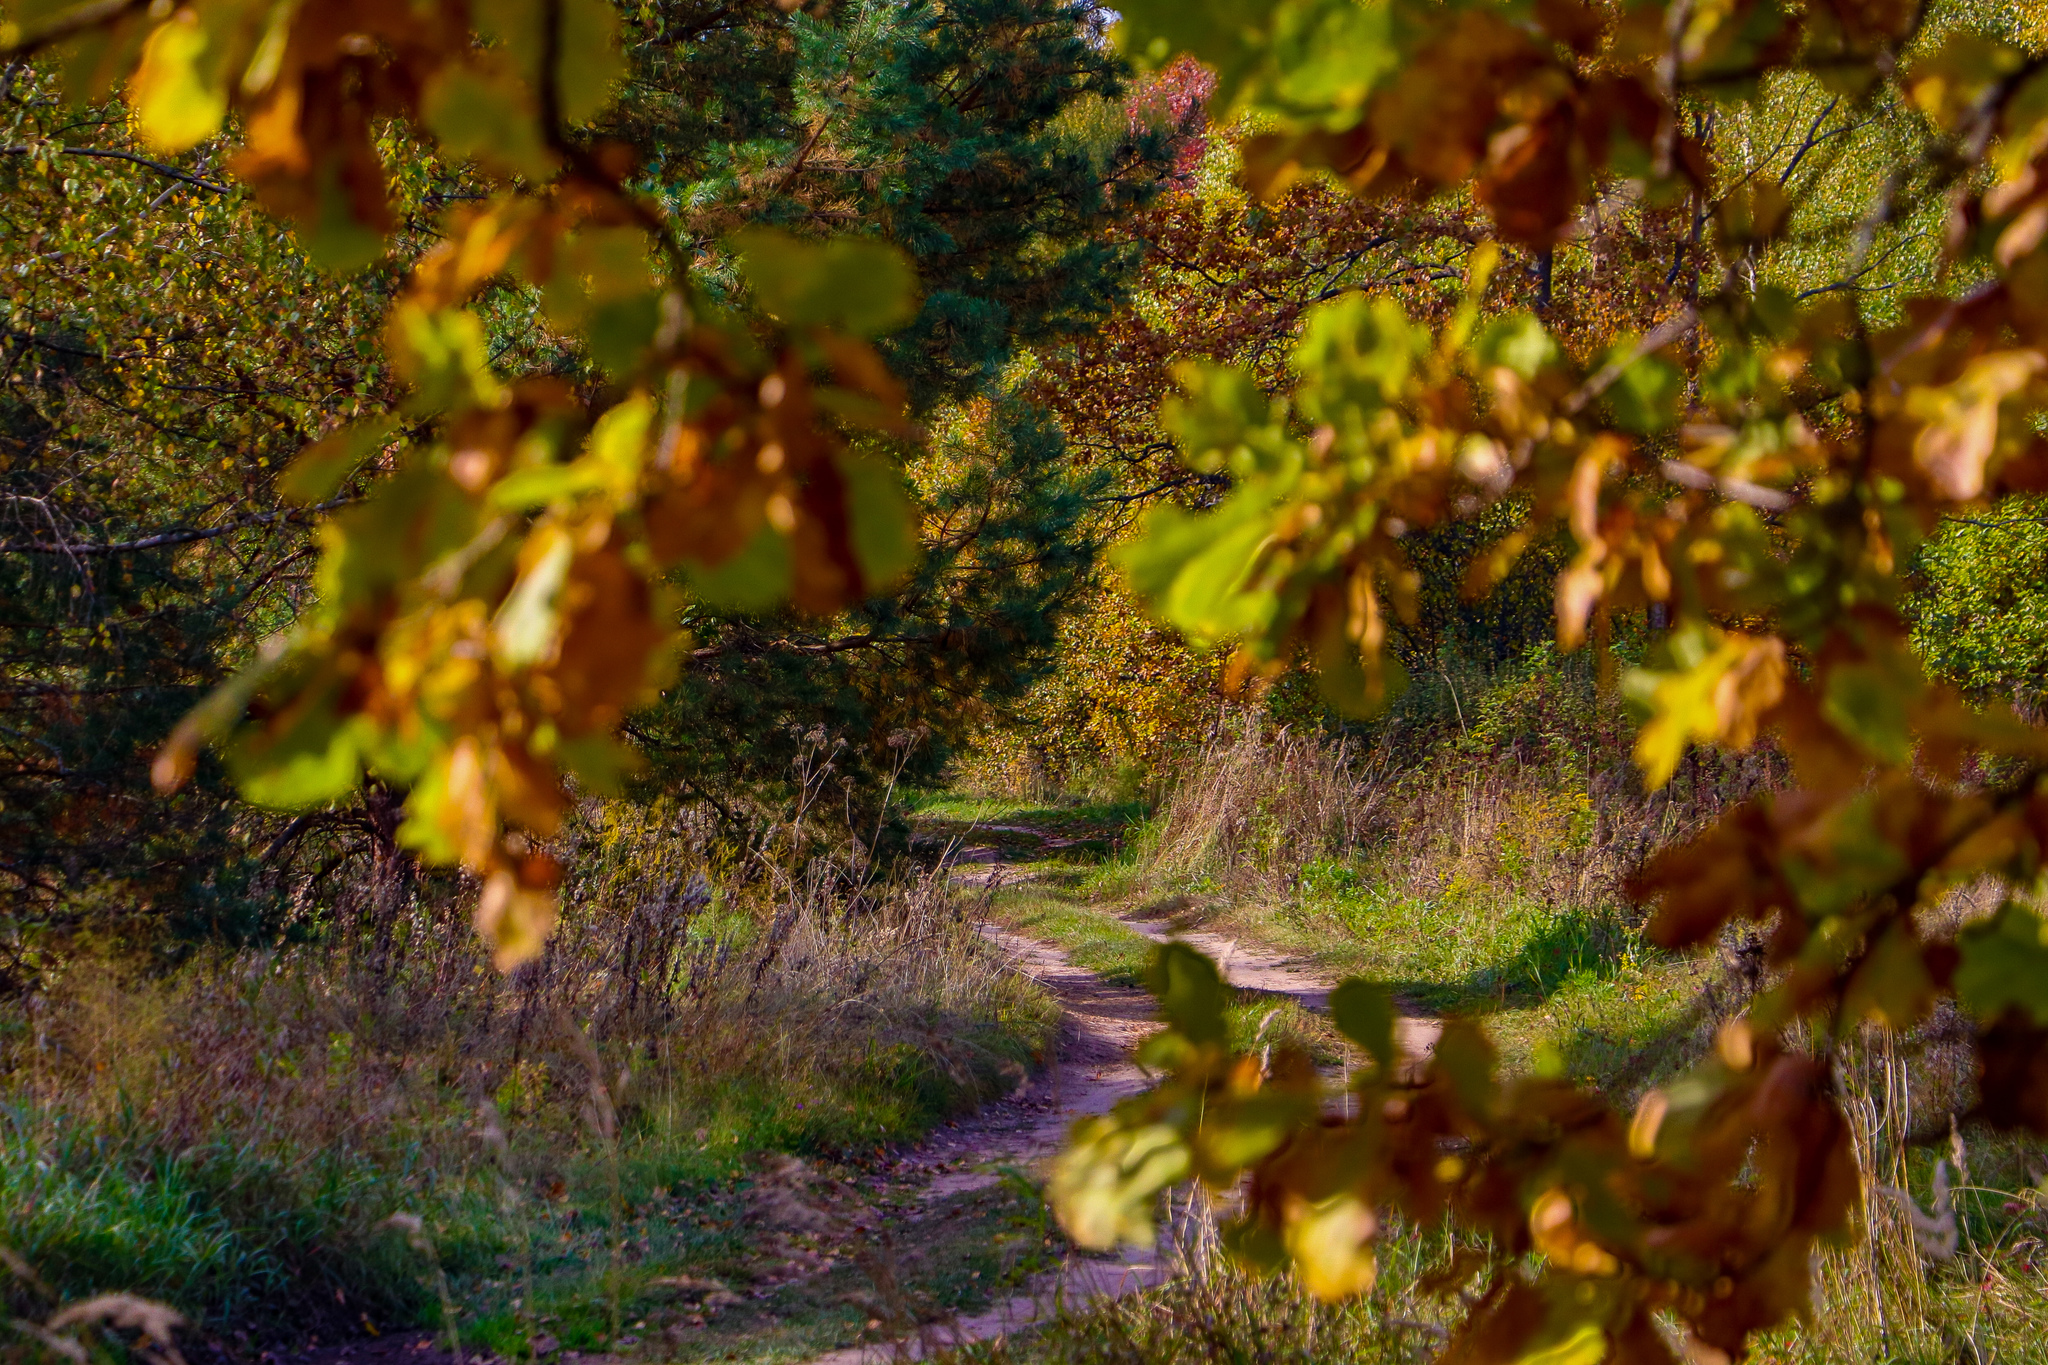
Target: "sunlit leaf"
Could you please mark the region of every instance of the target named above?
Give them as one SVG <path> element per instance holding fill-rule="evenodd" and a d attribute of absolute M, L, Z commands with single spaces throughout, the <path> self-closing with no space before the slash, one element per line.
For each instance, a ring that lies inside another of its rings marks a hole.
<path fill-rule="evenodd" d="M 1224 1009 L 1230 993 L 1214 963 L 1198 950 L 1178 941 L 1160 945 L 1147 972 L 1147 987 L 1158 1000 L 1162 1016 L 1175 1031 L 1195 1044 L 1221 1041 L 1225 1035 Z"/>
<path fill-rule="evenodd" d="M 143 49 L 141 60 L 130 82 L 129 96 L 140 132 L 158 151 L 180 153 L 212 135 L 219 129 L 227 108 L 228 95 L 219 78 L 219 56 L 210 50 L 216 43 L 203 24 L 198 10 L 188 6 L 176 11 L 153 31 Z"/>

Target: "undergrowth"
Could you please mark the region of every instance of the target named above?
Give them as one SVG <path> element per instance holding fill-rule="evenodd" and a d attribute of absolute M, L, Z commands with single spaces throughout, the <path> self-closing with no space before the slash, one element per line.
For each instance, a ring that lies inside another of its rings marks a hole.
<path fill-rule="evenodd" d="M 660 810 L 591 805 L 572 837 L 564 918 L 543 957 L 506 979 L 487 966 L 462 906 L 415 901 L 394 952 L 373 953 L 346 937 L 280 952 L 218 953 L 163 977 L 125 980 L 82 963 L 6 1033 L 0 1130 L 0 1239 L 66 1299 L 115 1288 L 165 1300 L 210 1327 L 266 1338 L 351 1335 L 439 1317 L 435 1264 L 464 1300 L 531 1280 L 556 1303 L 616 1301 L 623 1246 L 642 1262 L 747 1274 L 747 1232 L 729 1213 L 766 1153 L 789 1153 L 854 1168 L 1023 1078 L 1051 1037 L 1055 1008 L 1027 979 L 1007 970 L 931 875 L 884 883 L 817 859 L 795 872 L 708 868 L 693 859 Z M 727 1209 L 710 1230 L 680 1212 Z M 34 1294 L 17 1279 L 8 1291 L 24 1311 Z"/>

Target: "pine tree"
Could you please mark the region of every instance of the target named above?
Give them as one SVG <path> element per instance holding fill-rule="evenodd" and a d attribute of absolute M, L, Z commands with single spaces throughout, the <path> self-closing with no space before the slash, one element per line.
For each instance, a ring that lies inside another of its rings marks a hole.
<path fill-rule="evenodd" d="M 920 276 L 922 309 L 883 346 L 934 446 L 910 461 L 927 526 L 922 567 L 900 591 L 830 622 L 699 609 L 690 620 L 695 645 L 664 701 L 632 723 L 656 782 L 728 804 L 750 789 L 777 792 L 817 727 L 851 743 L 839 767 L 870 793 L 903 755 L 889 737 L 923 726 L 938 733 L 912 751 L 912 772 L 930 774 L 986 702 L 1016 695 L 1050 665 L 1059 619 L 1091 576 L 1099 543 L 1089 500 L 1104 491 L 1099 473 L 1077 471 L 1061 429 L 1011 379 L 1027 349 L 1060 347 L 1090 332 L 1125 295 L 1138 262 L 1138 243 L 1109 229 L 1149 203 L 1164 184 L 1186 128 L 1173 118 L 1133 116 L 1118 60 L 1103 48 L 1090 9 L 1035 0 L 969 0 L 954 5 L 862 3 L 786 14 L 764 6 L 732 13 L 707 3 L 662 5 L 640 21 L 639 78 L 621 107 L 614 134 L 661 150 L 645 169 L 656 192 L 709 241 L 740 222 L 767 222 L 806 234 L 877 233 L 907 250 Z"/>

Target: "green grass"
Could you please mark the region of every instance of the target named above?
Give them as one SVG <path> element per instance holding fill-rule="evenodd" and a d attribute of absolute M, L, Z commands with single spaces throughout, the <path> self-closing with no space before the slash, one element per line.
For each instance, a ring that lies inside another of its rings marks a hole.
<path fill-rule="evenodd" d="M 332 1338 L 371 1326 L 382 1330 L 439 1317 L 431 1262 L 401 1234 L 379 1226 L 393 1213 L 417 1215 L 465 1310 L 478 1313 L 505 1285 L 494 1272 L 501 1257 L 526 1258 L 551 1303 L 609 1302 L 613 1159 L 551 1104 L 509 1124 L 510 1164 L 503 1173 L 481 1145 L 461 1164 L 397 1132 L 381 1143 L 289 1154 L 219 1143 L 170 1152 L 139 1126 L 88 1122 L 19 1102 L 0 1110 L 0 1237 L 65 1299 L 117 1288 L 164 1299 L 204 1322 L 268 1334 L 313 1330 Z M 866 1062 L 831 1082 L 792 1087 L 766 1076 L 717 1078 L 692 1092 L 670 1094 L 629 1115 L 615 1169 L 627 1208 L 698 1211 L 714 1225 L 640 1212 L 627 1232 L 639 1277 L 688 1272 L 742 1275 L 747 1238 L 733 1214 L 763 1156 L 792 1152 L 853 1173 L 1003 1084 L 1002 1066 L 1024 1066 L 1044 1039 L 1021 1030 L 1014 1035 L 982 1030 L 978 1074 L 956 1079 L 908 1049 L 869 1043 Z"/>
<path fill-rule="evenodd" d="M 381 1322 L 417 1316 L 427 1305 L 412 1258 L 375 1237 L 364 1237 L 362 1213 L 388 1199 L 387 1171 L 348 1152 L 318 1151 L 296 1161 L 216 1143 L 171 1152 L 121 1124 L 89 1125 L 18 1102 L 0 1109 L 0 1206 L 6 1209 L 4 1241 L 65 1299 L 111 1288 L 130 1288 L 204 1311 L 215 1320 L 259 1325 L 285 1300 L 319 1299 L 318 1316 L 330 1322 L 348 1316 L 328 1309 L 338 1294 Z M 28 1307 L 29 1287 L 15 1283 L 8 1293 L 18 1307 Z"/>
<path fill-rule="evenodd" d="M 1035 881 L 998 891 L 991 910 L 1003 923 L 1019 931 L 1059 946 L 1073 963 L 1116 985 L 1143 987 L 1156 947 L 1152 941 L 1096 904 L 1048 881 Z"/>
<path fill-rule="evenodd" d="M 1010 856 L 1026 858 L 1054 856 L 1067 861 L 1095 863 L 1118 854 L 1131 828 L 1146 819 L 1147 809 L 1143 802 L 1079 802 L 1067 805 L 1045 805 L 927 791 L 902 794 L 899 799 L 929 841 L 960 840 L 978 845 L 997 847 Z"/>
<path fill-rule="evenodd" d="M 1014 1290 L 1047 1264 L 1056 1240 L 1047 1212 L 1027 1183 L 1012 1180 L 921 1206 L 914 1188 L 866 1182 L 860 1214 L 842 1213 L 826 1228 L 799 1233 L 768 1234 L 752 1216 L 743 1189 L 659 1193 L 634 1206 L 621 1238 L 633 1257 L 613 1276 L 591 1268 L 608 1264 L 612 1233 L 604 1226 L 542 1238 L 529 1274 L 506 1273 L 462 1284 L 465 1339 L 509 1359 L 525 1353 L 533 1337 L 546 1335 L 568 1350 L 643 1349 L 669 1360 L 797 1361 L 860 1339 L 869 1320 L 923 1319 L 973 1311 Z M 748 1290 L 768 1266 L 803 1261 L 810 1272 L 784 1282 Z M 623 1343 L 610 1330 L 614 1313 L 630 1341 Z M 879 1267 L 894 1292 L 884 1294 L 873 1271 Z M 900 1221 L 914 1211 L 918 1223 L 912 1236 Z"/>
<path fill-rule="evenodd" d="M 1305 893 L 1277 905 L 1253 901 L 1222 904 L 1196 897 L 1175 922 L 1222 932 L 1305 957 L 1334 977 L 1365 976 L 1386 985 L 1417 1010 L 1482 1017 L 1511 1070 L 1543 1064 L 1609 1086 L 1634 1089 L 1679 1064 L 1694 1031 L 1702 967 L 1653 950 L 1611 909 L 1555 906 L 1505 888 L 1451 886 L 1427 896 L 1403 892 L 1363 879 L 1333 884 L 1304 877 Z"/>

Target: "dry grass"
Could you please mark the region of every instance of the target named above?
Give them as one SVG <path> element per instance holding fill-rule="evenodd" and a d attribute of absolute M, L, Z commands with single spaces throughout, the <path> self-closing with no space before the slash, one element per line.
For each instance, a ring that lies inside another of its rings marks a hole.
<path fill-rule="evenodd" d="M 1158 876 L 1183 879 L 1207 876 L 1232 891 L 1292 887 L 1304 866 L 1317 858 L 1361 843 L 1379 811 L 1387 787 L 1384 774 L 1363 761 L 1347 746 L 1280 730 L 1267 734 L 1254 721 L 1237 734 L 1208 743 L 1180 775 L 1160 809 L 1147 852 L 1148 867 Z"/>

